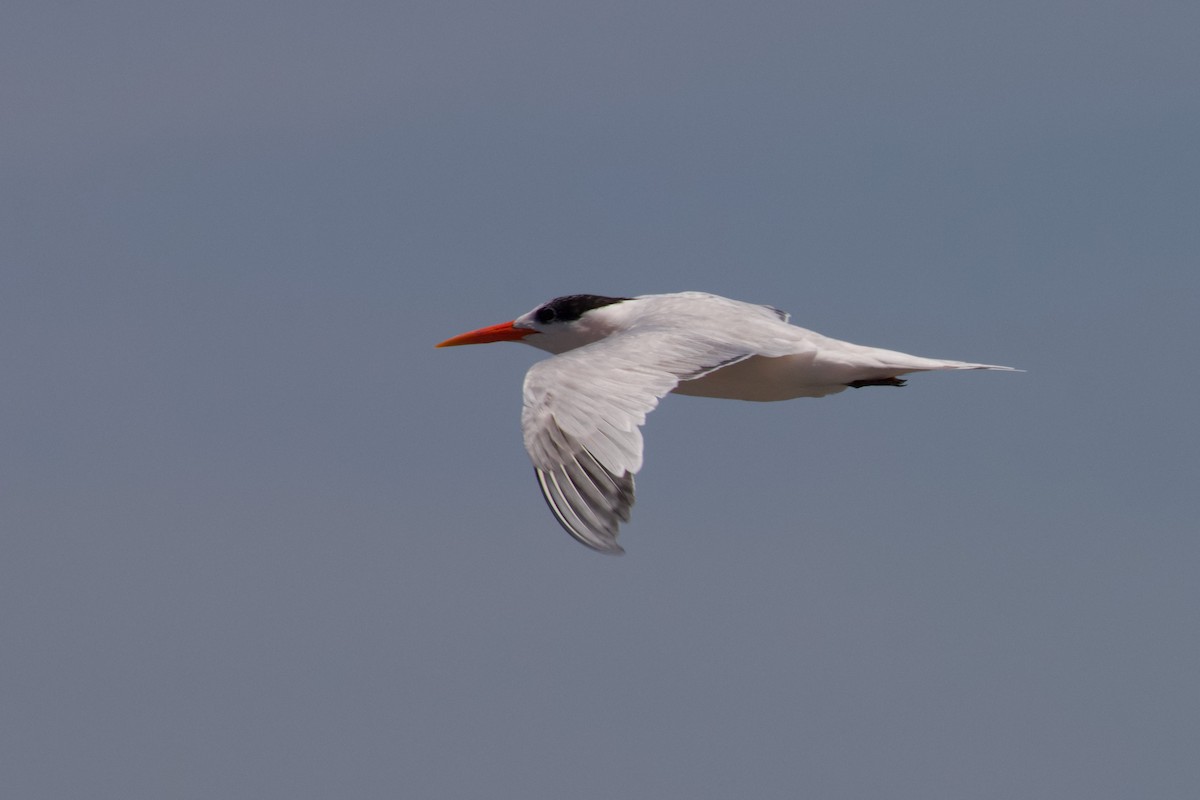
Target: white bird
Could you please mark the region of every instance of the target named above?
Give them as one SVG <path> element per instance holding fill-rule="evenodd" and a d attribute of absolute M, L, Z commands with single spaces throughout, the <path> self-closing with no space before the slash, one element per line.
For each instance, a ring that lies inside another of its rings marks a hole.
<path fill-rule="evenodd" d="M 562 527 L 582 544 L 603 553 L 622 554 L 617 538 L 620 523 L 628 521 L 634 500 L 634 475 L 642 467 L 643 443 L 640 426 L 666 393 L 757 401 L 772 401 L 823 396 L 863 386 L 904 386 L 899 375 L 930 370 L 1014 370 L 1010 367 L 926 358 L 840 341 L 788 323 L 786 312 L 697 291 L 626 298 L 583 294 L 558 297 L 513 320 L 455 336 L 436 346 L 445 347 L 501 341 L 520 341 L 556 355 L 531 366 L 524 381 L 522 422 L 524 441 L 546 502 Z"/>

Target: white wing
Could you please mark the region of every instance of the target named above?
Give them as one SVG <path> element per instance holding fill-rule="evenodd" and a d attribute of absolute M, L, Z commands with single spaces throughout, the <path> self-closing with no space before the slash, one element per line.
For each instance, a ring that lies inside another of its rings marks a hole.
<path fill-rule="evenodd" d="M 600 552 L 618 554 L 624 551 L 616 542 L 620 523 L 627 521 L 634 501 L 634 475 L 642 466 L 643 441 L 639 430 L 647 415 L 680 380 L 690 379 L 756 354 L 744 341 L 723 341 L 713 336 L 697 336 L 695 330 L 684 333 L 656 328 L 627 331 L 535 364 L 525 377 L 522 422 L 525 444 L 547 503 L 562 526 L 581 543 Z"/>

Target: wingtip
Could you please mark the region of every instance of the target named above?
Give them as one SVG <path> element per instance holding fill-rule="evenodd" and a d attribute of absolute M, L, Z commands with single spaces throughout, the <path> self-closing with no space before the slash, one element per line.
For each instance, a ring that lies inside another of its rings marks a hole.
<path fill-rule="evenodd" d="M 581 515 L 582 507 L 573 506 L 559 482 L 559 475 L 555 472 L 544 470 L 535 466 L 534 471 L 544 499 L 555 518 L 562 528 L 581 544 L 590 549 L 608 555 L 622 555 L 624 550 L 616 541 L 617 527 L 612 528 L 589 526 Z M 568 486 L 572 486 L 569 477 L 563 474 Z M 577 501 L 583 499 L 575 487 Z"/>
<path fill-rule="evenodd" d="M 625 549 L 614 541 L 610 542 L 601 543 L 594 540 L 585 538 L 575 531 L 562 525 L 572 535 L 573 539 L 583 545 L 590 550 L 608 556 L 621 556 L 625 555 Z"/>

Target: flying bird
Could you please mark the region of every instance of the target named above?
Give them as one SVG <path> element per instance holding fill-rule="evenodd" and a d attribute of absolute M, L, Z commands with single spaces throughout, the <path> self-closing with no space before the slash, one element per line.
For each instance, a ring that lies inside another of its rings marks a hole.
<path fill-rule="evenodd" d="M 903 374 L 936 370 L 1014 370 L 1010 367 L 926 358 L 837 340 L 788 323 L 788 314 L 777 309 L 696 291 L 631 297 L 579 294 L 555 298 L 511 321 L 461 334 L 436 345 L 442 347 L 517 340 L 555 355 L 531 366 L 524 380 L 522 421 L 524 444 L 533 463 L 538 483 L 554 516 L 566 531 L 585 546 L 611 555 L 624 553 L 617 539 L 620 524 L 629 520 L 634 498 L 634 475 L 642 467 L 643 443 L 640 427 L 666 393 L 756 401 L 773 401 L 822 396 L 866 386 L 904 386 Z"/>

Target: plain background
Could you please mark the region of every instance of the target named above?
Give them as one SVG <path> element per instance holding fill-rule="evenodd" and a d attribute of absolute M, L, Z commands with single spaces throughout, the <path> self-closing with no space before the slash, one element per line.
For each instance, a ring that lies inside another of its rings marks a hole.
<path fill-rule="evenodd" d="M 0 792 L 11 798 L 1112 798 L 1200 797 L 1199 396 L 1200 6 L 1193 2 L 349 2 L 16 2 L 0 12 L 0 354 Z M 789 309 L 797 323 L 843 339 L 937 357 L 1010 364 L 1028 372 L 915 376 L 908 387 L 765 405 L 669 397 L 651 417 L 627 557 L 606 559 L 572 542 L 544 509 L 519 438 L 520 380 L 539 352 L 513 345 L 435 351 L 446 336 L 509 319 L 561 293 L 637 294 L 700 289 Z"/>

